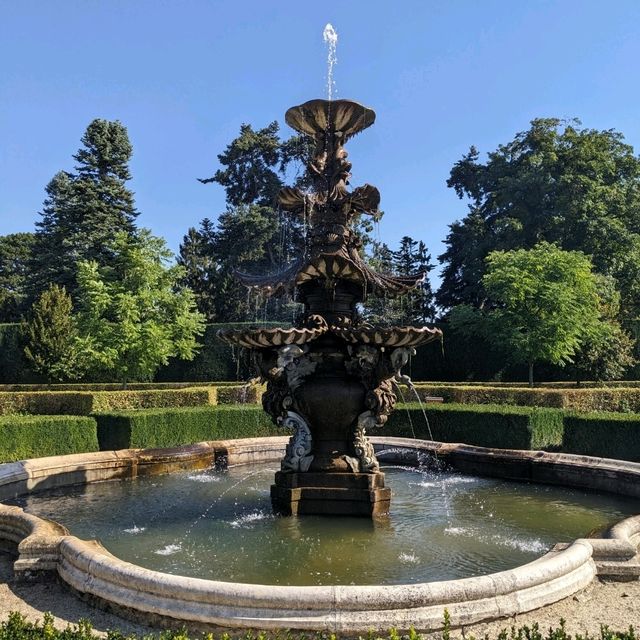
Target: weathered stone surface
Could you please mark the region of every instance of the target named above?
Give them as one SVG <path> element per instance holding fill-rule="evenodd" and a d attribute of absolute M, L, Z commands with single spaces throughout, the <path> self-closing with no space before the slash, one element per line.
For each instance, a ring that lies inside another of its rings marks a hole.
<path fill-rule="evenodd" d="M 445 606 L 455 626 L 519 614 L 562 599 L 585 587 L 595 575 L 616 580 L 637 579 L 639 573 L 640 515 L 625 520 L 610 529 L 607 538 L 583 540 L 557 546 L 545 556 L 513 570 L 467 579 L 420 584 L 379 586 L 282 587 L 208 581 L 157 573 L 119 560 L 94 541 L 82 541 L 68 534 L 62 526 L 25 513 L 19 508 L 0 504 L 0 548 L 17 555 L 15 570 L 28 579 L 57 574 L 75 591 L 92 601 L 123 608 L 142 619 L 192 622 L 205 627 L 322 630 L 347 634 L 364 634 L 370 629 L 383 632 L 392 626 L 405 631 L 412 625 L 421 630 L 439 630 Z M 513 478 L 514 468 L 518 479 L 543 478 L 548 482 L 598 488 L 636 496 L 640 473 L 640 464 L 558 454 L 496 450 L 395 438 L 374 439 L 377 446 L 394 452 L 386 454 L 405 464 L 437 451 L 439 458 L 455 464 L 459 470 L 480 466 L 488 476 Z M 224 452 L 237 463 L 279 459 L 287 439 L 266 438 L 247 441 L 212 442 L 173 451 L 126 451 L 55 458 L 0 465 L 0 489 L 22 487 L 21 492 L 42 488 L 51 476 L 55 486 L 122 477 L 123 469 L 134 475 L 141 463 L 149 468 L 170 469 L 175 464 L 199 464 L 198 454 L 210 461 L 212 452 Z M 382 499 L 386 490 L 377 486 L 380 480 L 366 479 L 367 489 L 352 487 L 343 490 L 378 494 Z M 287 491 L 306 491 L 305 483 L 290 477 Z M 349 500 L 335 501 L 334 505 L 350 506 Z M 301 505 L 324 501 L 302 500 Z"/>

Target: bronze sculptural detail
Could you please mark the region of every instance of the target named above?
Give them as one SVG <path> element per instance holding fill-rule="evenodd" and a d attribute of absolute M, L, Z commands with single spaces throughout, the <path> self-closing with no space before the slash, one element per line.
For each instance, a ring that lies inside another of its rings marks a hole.
<path fill-rule="evenodd" d="M 348 191 L 351 166 L 344 145 L 347 140 L 374 123 L 376 114 L 370 109 L 349 100 L 313 100 L 288 110 L 285 119 L 290 126 L 313 140 L 314 148 L 307 170 L 313 187 L 310 193 L 291 188 L 282 189 L 279 198 L 281 207 L 305 219 L 309 226 L 308 251 L 280 273 L 269 275 L 237 274 L 246 287 L 257 288 L 268 296 L 292 291 L 304 305 L 304 315 L 298 326 L 287 329 L 222 330 L 218 335 L 224 342 L 251 348 L 260 377 L 268 383 L 262 406 L 277 424 L 295 429 L 271 493 L 275 509 L 286 514 L 318 513 L 374 516 L 388 512 L 390 496 L 366 430 L 383 426 L 396 404 L 394 385 L 404 380 L 400 370 L 417 346 L 441 337 L 441 331 L 424 327 L 372 327 L 359 321 L 356 307 L 372 295 L 394 297 L 419 286 L 425 276 L 421 274 L 395 276 L 376 273 L 362 260 L 360 239 L 353 229 L 354 219 L 362 214 L 378 218 L 379 191 L 370 184 Z"/>

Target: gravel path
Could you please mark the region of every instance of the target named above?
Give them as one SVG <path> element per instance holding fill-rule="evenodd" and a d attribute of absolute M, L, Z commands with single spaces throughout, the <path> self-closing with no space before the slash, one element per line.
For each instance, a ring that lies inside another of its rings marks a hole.
<path fill-rule="evenodd" d="M 466 636 L 472 634 L 481 637 L 486 633 L 496 635 L 501 630 L 514 624 L 520 626 L 537 622 L 543 630 L 551 626 L 557 626 L 561 617 L 567 621 L 567 631 L 573 634 L 583 633 L 599 634 L 601 624 L 610 624 L 613 628 L 624 629 L 631 625 L 640 631 L 640 581 L 625 583 L 602 583 L 595 580 L 590 586 L 576 595 L 539 610 L 510 619 L 464 628 Z M 12 578 L 12 559 L 8 556 L 0 554 L 0 621 L 5 620 L 9 611 L 18 611 L 31 620 L 41 619 L 43 612 L 50 611 L 55 617 L 57 625 L 62 628 L 83 618 L 90 618 L 96 631 L 104 633 L 109 629 L 117 629 L 125 633 L 147 634 L 158 630 L 134 623 L 113 614 L 106 613 L 87 605 L 58 584 L 16 584 Z"/>

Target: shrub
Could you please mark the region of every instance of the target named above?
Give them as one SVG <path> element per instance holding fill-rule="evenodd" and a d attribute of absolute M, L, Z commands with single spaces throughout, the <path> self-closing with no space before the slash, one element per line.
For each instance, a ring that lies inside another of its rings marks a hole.
<path fill-rule="evenodd" d="M 42 622 L 31 623 L 20 613 L 10 612 L 6 620 L 0 623 L 0 640 L 99 640 L 101 636 L 93 631 L 92 623 L 84 618 L 74 626 L 69 626 L 62 631 L 55 628 L 53 615 L 45 612 Z M 317 631 L 302 635 L 292 633 L 288 631 L 265 631 L 237 630 L 237 632 L 212 634 L 205 636 L 214 640 L 220 639 L 237 640 L 276 640 L 280 638 L 309 638 L 309 640 L 325 640 L 329 637 L 337 639 L 338 635 Z M 559 628 L 548 627 L 544 632 L 536 622 L 531 626 L 516 627 L 512 624 L 510 632 L 505 629 L 494 637 L 501 640 L 526 638 L 533 640 L 573 640 L 573 636 L 566 629 L 564 620 L 560 620 Z M 588 633 L 576 635 L 574 640 L 637 640 L 637 635 L 633 626 L 628 626 L 628 619 L 613 621 L 620 627 L 624 626 L 625 631 L 616 631 L 603 624 L 599 634 L 593 636 Z M 192 640 L 206 637 L 199 633 L 189 634 L 186 630 L 182 629 L 178 631 L 166 630 L 157 635 L 147 635 L 143 637 L 136 634 L 126 635 L 126 640 Z M 377 634 L 372 631 L 366 636 L 372 640 L 396 640 L 400 637 L 421 640 L 427 636 L 417 633 L 412 626 L 408 635 L 401 636 L 395 629 L 390 629 L 387 634 Z M 429 638 L 447 640 L 450 636 L 450 618 L 445 608 L 443 629 L 438 636 L 431 634 Z M 107 638 L 114 640 L 125 640 L 125 636 L 117 630 L 109 631 Z M 494 640 L 487 633 L 485 640 Z"/>
<path fill-rule="evenodd" d="M 640 462 L 640 414 L 600 413 L 586 414 L 569 414 L 565 416 L 564 423 L 563 451 L 572 453 Z"/>
<path fill-rule="evenodd" d="M 33 414 L 56 415 L 62 414 L 71 415 L 87 415 L 92 412 L 93 396 L 90 392 L 70 392 L 62 391 L 60 392 L 0 392 L 0 415 L 15 414 Z"/>
<path fill-rule="evenodd" d="M 399 405 L 381 432 L 376 431 L 374 435 L 379 435 L 433 439 L 446 442 L 462 442 L 467 444 L 494 448 L 535 449 L 554 447 L 561 444 L 563 431 L 563 412 L 552 409 L 541 409 L 529 407 L 513 407 L 501 405 L 426 405 L 424 409 L 428 424 L 420 406 L 416 402 L 404 405 Z"/>
<path fill-rule="evenodd" d="M 217 407 L 195 407 L 171 409 L 155 409 L 96 415 L 98 426 L 98 438 L 101 450 L 155 447 L 168 447 L 210 440 L 277 435 L 286 435 L 287 432 L 275 426 L 261 408 L 256 406 L 219 406 Z"/>
<path fill-rule="evenodd" d="M 216 405 L 217 391 L 215 387 L 202 387 L 198 388 L 156 390 L 140 390 L 98 391 L 91 394 L 93 398 L 92 413 L 151 408 Z"/>
<path fill-rule="evenodd" d="M 253 385 L 226 385 L 217 388 L 217 400 L 218 404 L 259 404 L 264 390 L 263 386 Z"/>
<path fill-rule="evenodd" d="M 56 415 L 60 414 L 75 415 L 88 415 L 92 413 L 101 412 L 163 407 L 198 406 L 216 404 L 216 387 L 197 388 L 154 390 L 85 391 L 40 391 L 18 392 L 0 392 L 0 415 L 19 414 Z"/>
<path fill-rule="evenodd" d="M 60 455 L 85 452 L 98 451 L 97 427 L 96 420 L 90 417 L 68 416 L 0 416 L 0 461 L 5 462 L 45 456 Z"/>
<path fill-rule="evenodd" d="M 445 401 L 463 404 L 502 404 L 559 408 L 585 412 L 592 411 L 640 411 L 640 388 L 533 388 L 504 386 L 448 385 L 418 384 L 417 389 L 420 397 L 431 396 L 442 396 Z"/>

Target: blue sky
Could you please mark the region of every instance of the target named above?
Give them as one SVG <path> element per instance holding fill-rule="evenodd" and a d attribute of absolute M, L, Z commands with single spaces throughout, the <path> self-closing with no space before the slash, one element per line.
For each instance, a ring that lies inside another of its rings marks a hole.
<path fill-rule="evenodd" d="M 377 123 L 347 146 L 354 166 L 353 186 L 369 181 L 381 190 L 384 215 L 379 236 L 393 246 L 406 234 L 425 241 L 434 256 L 442 252 L 448 224 L 466 214 L 466 207 L 445 184 L 452 165 L 473 143 L 484 153 L 509 140 L 535 117 L 579 117 L 587 127 L 617 129 L 640 152 L 640 2 L 636 0 L 594 1 L 494 0 L 351 1 L 326 3 L 280 1 L 150 0 L 0 0 L 0 234 L 33 229 L 48 180 L 60 169 L 71 169 L 83 130 L 93 118 L 119 119 L 127 126 L 134 148 L 131 188 L 135 191 L 140 225 L 150 228 L 176 250 L 185 231 L 205 217 L 215 218 L 224 208 L 224 192 L 218 185 L 201 185 L 195 178 L 211 176 L 217 167 L 217 157 L 245 121 L 258 127 L 282 118 L 286 108 L 315 97 L 326 97 L 326 52 L 321 33 L 327 21 L 333 23 L 339 35 L 335 76 L 337 97 L 356 99 L 377 111 Z"/>

